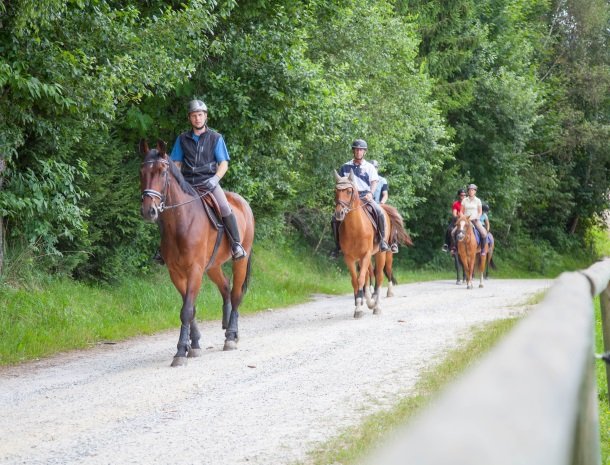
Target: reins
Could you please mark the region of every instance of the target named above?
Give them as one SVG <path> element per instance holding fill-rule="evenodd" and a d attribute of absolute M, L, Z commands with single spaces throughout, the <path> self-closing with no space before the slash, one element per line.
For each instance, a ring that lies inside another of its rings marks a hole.
<path fill-rule="evenodd" d="M 161 214 L 164 211 L 179 207 L 193 202 L 206 196 L 210 192 L 204 192 L 199 195 L 181 203 L 170 205 L 165 205 L 165 200 L 167 196 L 167 190 L 169 186 L 169 178 L 167 175 L 167 171 L 164 172 L 165 178 L 165 183 L 161 193 L 153 189 L 143 189 L 141 197 L 142 201 L 147 196 L 158 199 L 160 203 L 159 204 L 158 209 Z M 169 166 L 169 162 L 162 159 L 160 160 L 154 160 L 142 162 L 141 165 L 157 163 L 158 162 L 162 163 L 167 166 Z"/>

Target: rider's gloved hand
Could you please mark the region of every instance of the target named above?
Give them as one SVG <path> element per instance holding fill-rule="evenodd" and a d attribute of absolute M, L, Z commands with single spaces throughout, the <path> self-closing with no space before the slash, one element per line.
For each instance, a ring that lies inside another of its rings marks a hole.
<path fill-rule="evenodd" d="M 214 190 L 219 183 L 220 178 L 215 175 L 210 178 L 205 181 L 204 181 L 203 185 L 206 189 L 211 191 Z"/>

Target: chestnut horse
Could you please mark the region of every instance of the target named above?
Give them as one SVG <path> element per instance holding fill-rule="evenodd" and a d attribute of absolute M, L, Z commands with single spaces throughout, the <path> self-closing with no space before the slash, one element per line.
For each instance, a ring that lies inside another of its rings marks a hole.
<path fill-rule="evenodd" d="M 231 247 L 222 227 L 218 228 L 217 221 L 212 222 L 205 210 L 202 199 L 207 193 L 200 194 L 185 181 L 179 169 L 169 158 L 166 152 L 166 143 L 158 140 L 156 148 L 150 149 L 144 139 L 140 143 L 140 151 L 144 157 L 140 171 L 140 179 L 142 195 L 141 214 L 146 221 L 157 223 L 161 234 L 161 254 L 168 268 L 171 280 L 182 297 L 182 306 L 180 314 L 181 326 L 177 350 L 171 366 L 186 365 L 186 357 L 196 357 L 202 355 L 199 340 L 201 335 L 195 319 L 196 311 L 195 305 L 204 274 L 208 275 L 218 288 L 223 300 L 222 328 L 226 330 L 224 350 L 233 350 L 237 348 L 239 307 L 248 285 L 251 267 L 251 253 L 254 235 L 254 218 L 248 203 L 238 194 L 226 192 L 227 198 L 236 217 L 243 246 L 248 253 L 248 258 L 232 262 L 233 286 L 222 271 L 222 264 L 231 259 Z"/>
<path fill-rule="evenodd" d="M 335 191 L 335 219 L 341 222 L 339 229 L 339 240 L 344 259 L 350 273 L 354 292 L 355 304 L 354 318 L 359 318 L 363 316 L 363 310 L 366 282 L 373 255 L 375 259 L 375 288 L 372 299 L 367 299 L 367 306 L 373 309 L 373 314 L 381 314 L 379 290 L 383 283 L 383 274 L 389 261 L 389 279 L 392 280 L 391 265 L 392 259 L 390 251 L 379 253 L 379 246 L 374 240 L 377 233 L 370 219 L 363 209 L 364 204 L 360 199 L 353 172 L 347 177 L 342 177 L 335 171 L 336 186 Z M 385 239 L 389 240 L 392 227 L 396 231 L 397 237 L 401 243 L 412 244 L 410 238 L 404 229 L 402 218 L 395 208 L 387 205 L 383 205 L 384 218 L 386 222 Z"/>
<path fill-rule="evenodd" d="M 483 282 L 483 278 L 486 262 L 486 257 L 481 257 L 480 252 L 481 248 L 477 243 L 474 231 L 474 227 L 471 222 L 469 215 L 460 215 L 456 221 L 456 237 L 458 253 L 466 274 L 466 281 L 467 289 L 472 289 L 475 269 L 477 267 L 480 274 L 480 279 L 479 288 L 484 287 Z"/>

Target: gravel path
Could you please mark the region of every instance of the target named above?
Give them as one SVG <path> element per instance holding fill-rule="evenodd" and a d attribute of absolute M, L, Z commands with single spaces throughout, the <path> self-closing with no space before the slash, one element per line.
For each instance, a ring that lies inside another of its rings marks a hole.
<path fill-rule="evenodd" d="M 474 325 L 523 312 L 528 297 L 551 286 L 551 280 L 491 280 L 484 289 L 467 290 L 451 281 L 437 281 L 395 286 L 396 297 L 382 300 L 383 314 L 374 317 L 369 310 L 361 320 L 353 320 L 353 297 L 316 296 L 310 303 L 241 318 L 239 351 L 222 352 L 224 336 L 219 321 L 201 324 L 204 355 L 180 368 L 169 368 L 178 338 L 178 325 L 174 331 L 80 351 L 0 370 L 0 464 L 125 464 L 282 465 L 305 459 L 307 451 L 369 414 L 395 404 L 400 397 L 408 395 L 423 368 L 441 360 L 445 351 L 456 345 Z"/>

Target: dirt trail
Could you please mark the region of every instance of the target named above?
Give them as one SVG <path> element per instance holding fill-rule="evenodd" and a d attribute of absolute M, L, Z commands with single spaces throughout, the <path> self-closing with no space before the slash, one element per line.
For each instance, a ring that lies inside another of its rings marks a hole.
<path fill-rule="evenodd" d="M 523 312 L 528 297 L 551 286 L 551 280 L 490 280 L 484 289 L 467 290 L 451 281 L 438 281 L 396 286 L 396 297 L 383 300 L 383 314 L 375 317 L 368 311 L 361 320 L 353 320 L 353 297 L 316 296 L 314 302 L 240 318 L 240 350 L 222 353 L 224 335 L 219 322 L 202 323 L 204 355 L 181 368 L 170 368 L 179 330 L 62 355 L 46 360 L 0 370 L 0 464 L 196 464 L 211 465 L 242 464 L 279 465 L 305 459 L 307 451 L 371 413 L 390 406 L 411 390 L 423 368 L 439 361 L 474 325 Z"/>

